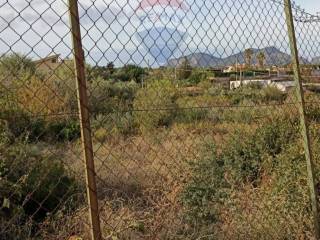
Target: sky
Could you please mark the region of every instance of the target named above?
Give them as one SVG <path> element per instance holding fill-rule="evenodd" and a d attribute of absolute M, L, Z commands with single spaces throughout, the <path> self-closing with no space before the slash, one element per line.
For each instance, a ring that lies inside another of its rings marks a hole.
<path fill-rule="evenodd" d="M 224 57 L 242 51 L 246 48 L 262 48 L 270 46 L 274 46 L 285 53 L 289 51 L 285 24 L 282 6 L 269 0 L 177 0 L 177 2 L 182 1 L 189 6 L 188 10 L 178 11 L 173 11 L 170 7 L 162 5 L 154 9 L 146 7 L 143 11 L 137 11 L 140 0 L 79 0 L 80 4 L 79 8 L 81 20 L 83 43 L 87 61 L 102 65 L 112 61 L 117 65 L 132 63 L 143 65 L 149 64 L 154 65 L 158 63 L 147 46 L 166 44 L 176 42 L 176 49 L 171 57 L 179 57 L 190 53 L 201 52 L 209 53 L 217 57 Z M 62 54 L 63 58 L 72 56 L 71 47 L 71 41 L 66 0 L 0 0 L 0 54 L 12 52 L 21 52 L 35 59 L 54 54 Z M 137 37 L 137 32 L 142 32 L 151 28 L 149 23 L 141 23 L 141 17 L 145 14 L 156 20 L 151 27 L 164 27 L 172 25 L 166 22 L 171 15 L 179 12 L 181 21 L 178 25 L 174 25 L 185 36 L 172 39 L 166 39 L 161 36 L 148 36 L 148 43 Z M 300 37 L 306 40 L 299 45 L 303 53 L 309 57 L 320 56 L 319 40 L 320 23 L 316 25 L 296 27 Z M 308 11 L 317 12 L 320 8 L 320 0 L 296 0 Z M 159 1 L 163 4 L 170 2 L 170 0 L 153 0 L 147 2 L 155 2 Z M 161 12 L 161 17 L 157 16 Z"/>
<path fill-rule="evenodd" d="M 319 12 L 320 12 L 320 1 L 318 0 L 296 0 L 296 3 L 300 5 L 301 7 L 306 9 L 306 11 L 307 11 L 314 14 L 314 13 Z"/>

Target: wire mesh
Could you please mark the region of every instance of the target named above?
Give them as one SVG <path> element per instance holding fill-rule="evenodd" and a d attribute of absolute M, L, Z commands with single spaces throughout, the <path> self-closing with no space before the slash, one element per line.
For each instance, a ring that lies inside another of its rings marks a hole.
<path fill-rule="evenodd" d="M 298 111 L 300 102 L 296 99 L 291 56 L 283 1 L 269 0 L 213 0 L 209 1 L 191 0 L 78 0 L 85 63 L 90 115 L 102 239 L 315 239 L 306 168 Z M 78 102 L 68 3 L 63 0 L 0 0 L 0 239 L 90 239 L 91 224 L 89 218 L 81 140 Z M 319 101 L 320 73 L 319 16 L 307 13 L 294 4 L 293 8 L 300 62 L 313 155 L 315 162 L 316 184 L 319 189 Z"/>

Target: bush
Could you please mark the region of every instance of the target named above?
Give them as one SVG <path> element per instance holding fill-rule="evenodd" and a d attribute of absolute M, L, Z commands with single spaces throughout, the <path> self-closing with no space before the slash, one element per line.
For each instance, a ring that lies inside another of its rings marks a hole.
<path fill-rule="evenodd" d="M 220 109 L 220 121 L 225 122 L 237 123 L 239 124 L 241 123 L 252 124 L 258 119 L 266 116 L 265 109 L 264 109 L 259 106 L 254 106 L 257 105 L 250 100 L 243 100 L 243 101 L 239 103 L 239 107 L 234 107 L 222 109 Z"/>
<path fill-rule="evenodd" d="M 245 85 L 237 89 L 230 93 L 229 97 L 230 97 L 232 104 L 238 104 L 245 100 L 250 100 L 255 104 L 257 104 L 261 98 L 260 95 L 260 94 L 262 87 L 261 85 L 252 83 L 254 84 L 251 84 Z"/>
<path fill-rule="evenodd" d="M 0 120 L 0 145 L 9 143 L 10 142 L 11 132 L 9 130 L 7 122 L 3 120 Z"/>
<path fill-rule="evenodd" d="M 305 158 L 303 152 L 302 147 L 300 142 L 291 142 L 291 144 L 278 155 L 275 160 L 279 165 L 265 176 L 265 182 L 258 188 L 245 187 L 244 189 L 233 192 L 234 197 L 231 205 L 226 204 L 224 214 L 228 217 L 221 219 L 223 228 L 222 226 L 219 233 L 221 237 L 217 236 L 218 239 L 240 239 L 244 238 L 249 239 L 309 239 L 313 234 L 313 228 L 312 215 L 310 205 L 309 189 L 307 185 L 307 175 Z M 230 216 L 233 221 L 229 221 Z"/>
<path fill-rule="evenodd" d="M 199 107 L 197 107 L 193 108 L 179 109 L 176 114 L 177 115 L 176 118 L 177 121 L 183 123 L 194 123 L 201 120 L 206 119 L 206 118 L 208 115 L 208 109 Z"/>
<path fill-rule="evenodd" d="M 21 229 L 20 234 L 25 230 L 24 234 L 32 235 L 31 229 L 35 229 L 37 223 L 41 223 L 48 215 L 54 213 L 62 207 L 62 202 L 65 208 L 71 207 L 67 204 L 72 200 L 73 195 L 77 190 L 77 184 L 73 178 L 68 176 L 61 161 L 59 160 L 62 156 L 52 155 L 48 156 L 42 153 L 39 149 L 30 146 L 24 143 L 19 143 L 14 145 L 4 144 L 0 144 L 0 202 L 3 207 L 0 210 L 0 219 L 1 225 L 6 227 L 7 231 L 0 233 L 0 239 L 16 239 L 18 233 L 17 228 Z M 28 227 L 27 223 L 32 225 Z M 23 238 L 28 239 L 25 235 Z"/>
<path fill-rule="evenodd" d="M 130 64 L 128 65 L 126 65 L 115 73 L 114 73 L 113 77 L 117 80 L 124 82 L 127 82 L 132 80 L 138 83 L 141 83 L 142 81 L 143 76 L 145 75 L 145 71 L 144 68 L 134 65 Z"/>
<path fill-rule="evenodd" d="M 177 73 L 176 71 L 177 76 L 177 79 L 182 80 L 188 79 L 192 74 L 192 68 L 187 57 L 184 57 L 184 58 L 177 68 Z"/>
<path fill-rule="evenodd" d="M 135 82 L 131 82 L 125 83 L 119 82 L 113 83 L 115 82 L 106 81 L 102 79 L 96 79 L 91 82 L 89 87 L 90 97 L 89 96 L 90 104 L 90 108 L 93 115 L 103 114 L 107 114 L 113 112 L 114 110 L 118 111 L 131 109 L 134 97 L 138 87 Z"/>
<path fill-rule="evenodd" d="M 47 123 L 44 133 L 42 134 L 42 138 L 45 138 L 46 140 L 53 141 L 72 141 L 78 139 L 80 136 L 80 125 L 79 120 L 67 119 L 63 119 L 61 120 L 54 120 Z"/>
<path fill-rule="evenodd" d="M 102 143 L 106 141 L 108 137 L 121 136 L 128 136 L 133 135 L 137 133 L 138 127 L 131 112 L 112 112 L 114 113 L 107 114 L 103 114 L 97 115 L 93 121 L 92 125 L 94 130 L 95 130 L 95 139 Z"/>
<path fill-rule="evenodd" d="M 287 94 L 272 86 L 263 87 L 263 86 L 257 83 L 250 83 L 252 84 L 245 85 L 237 89 L 231 93 L 229 97 L 230 97 L 233 104 L 237 104 L 241 103 L 243 100 L 251 100 L 254 104 L 269 103 L 272 101 L 281 103 L 285 101 L 287 96 Z"/>
<path fill-rule="evenodd" d="M 174 116 L 175 108 L 175 104 L 176 90 L 174 86 L 170 81 L 166 80 L 158 80 L 160 81 L 155 81 L 150 84 L 144 89 L 140 89 L 137 93 L 133 106 L 134 110 L 134 118 L 136 122 L 140 127 L 141 130 L 148 130 L 153 129 L 159 126 L 166 126 L 170 124 Z"/>
<path fill-rule="evenodd" d="M 190 165 L 194 174 L 191 180 L 186 186 L 181 196 L 183 204 L 187 207 L 187 212 L 186 219 L 193 225 L 199 225 L 199 226 L 217 222 L 219 218 L 218 210 L 223 201 L 228 193 L 224 190 L 229 188 L 228 184 L 224 179 L 225 166 L 223 161 L 218 154 L 216 148 L 213 144 L 208 144 L 202 149 L 203 155 L 201 161 L 197 162 L 191 162 Z"/>
<path fill-rule="evenodd" d="M 306 106 L 306 113 L 309 120 L 316 122 L 320 122 L 320 113 L 319 102 L 320 98 L 318 94 L 312 93 L 308 93 L 305 98 Z"/>
<path fill-rule="evenodd" d="M 3 109 L 5 110 L 0 111 L 0 117 L 1 119 L 5 119 L 4 121 L 7 127 L 7 128 L 14 137 L 18 137 L 26 133 L 26 129 L 30 124 L 31 121 L 29 117 L 25 112 L 20 109 L 11 109 L 13 110 Z"/>
<path fill-rule="evenodd" d="M 297 141 L 298 126 L 298 122 L 291 122 L 284 118 L 276 118 L 271 120 L 265 120 L 260 123 L 259 127 L 252 127 L 249 129 L 239 129 L 229 135 L 228 139 L 218 151 L 214 143 L 205 145 L 202 151 L 202 157 L 200 161 L 190 163 L 190 165 L 193 175 L 185 187 L 182 193 L 182 202 L 186 207 L 186 212 L 188 221 L 195 225 L 199 224 L 200 228 L 211 227 L 211 224 L 220 224 L 215 227 L 221 226 L 223 218 L 221 214 L 224 210 L 232 212 L 234 206 L 243 200 L 236 197 L 243 192 L 246 187 L 261 190 L 265 183 L 263 177 L 271 176 L 276 172 L 286 171 L 281 166 L 283 163 L 282 159 L 286 156 L 288 157 L 287 162 L 291 160 L 290 153 L 287 149 Z M 295 184 L 294 176 L 288 176 Z M 241 216 L 241 212 L 232 213 Z M 293 206 L 290 211 L 294 212 Z M 282 186 L 287 189 L 289 186 Z M 269 217 L 272 217 L 271 212 Z"/>
<path fill-rule="evenodd" d="M 106 81 L 111 78 L 111 72 L 108 68 L 107 66 L 96 66 L 92 67 L 88 67 L 87 71 L 88 81 L 92 81 L 99 78 L 104 80 Z"/>
<path fill-rule="evenodd" d="M 257 129 L 252 129 L 248 131 L 239 130 L 234 133 L 226 143 L 223 152 L 223 158 L 230 171 L 230 176 L 234 184 L 240 184 L 244 182 L 247 183 L 257 184 L 260 182 L 262 174 L 264 170 L 262 167 L 265 156 L 269 156 L 273 159 L 285 149 L 290 143 L 296 139 L 299 127 L 298 122 L 291 122 L 286 119 L 274 117 L 276 119 L 267 120 L 260 122 L 261 126 Z M 276 162 L 272 161 L 272 166 L 276 166 Z"/>
<path fill-rule="evenodd" d="M 14 53 L 12 54 L 4 55 L 0 56 L 0 73 L 2 84 L 7 85 L 11 85 L 13 81 L 26 81 L 36 74 L 36 67 L 35 65 L 29 57 L 22 55 Z"/>
<path fill-rule="evenodd" d="M 32 76 L 26 85 L 17 86 L 17 91 L 15 94 L 15 98 L 17 98 L 12 100 L 18 103 L 24 107 L 25 111 L 34 115 L 51 115 L 55 114 L 68 113 L 72 112 L 76 110 L 76 93 L 72 91 L 72 86 L 68 86 L 66 82 L 58 78 L 54 75 L 47 79 L 43 79 L 35 76 Z"/>
<path fill-rule="evenodd" d="M 94 133 L 95 140 L 96 140 L 100 143 L 104 143 L 106 141 L 109 134 L 107 130 L 108 129 L 102 128 L 97 129 Z"/>
<path fill-rule="evenodd" d="M 16 110 L 0 112 L 0 116 L 5 120 L 7 127 L 10 132 L 11 138 L 24 138 L 28 140 L 28 142 L 34 142 L 42 140 L 45 141 L 71 141 L 75 140 L 80 137 L 80 129 L 79 120 L 75 119 L 55 119 L 57 118 L 52 119 L 46 118 L 48 119 L 33 117 L 29 115 L 23 111 L 16 109 Z"/>
<path fill-rule="evenodd" d="M 277 88 L 272 86 L 268 86 L 262 89 L 262 98 L 263 102 L 269 103 L 270 102 L 275 101 L 273 102 L 278 102 L 283 103 L 281 102 L 285 101 L 287 94 L 283 92 Z"/>
<path fill-rule="evenodd" d="M 193 70 L 189 78 L 188 77 L 188 82 L 192 84 L 197 84 L 207 79 L 208 77 L 208 73 L 204 71 L 198 70 Z"/>

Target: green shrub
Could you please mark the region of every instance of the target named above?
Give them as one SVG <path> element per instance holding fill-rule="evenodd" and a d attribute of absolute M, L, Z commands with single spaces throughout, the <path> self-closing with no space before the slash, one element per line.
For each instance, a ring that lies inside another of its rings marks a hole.
<path fill-rule="evenodd" d="M 103 114 L 97 115 L 93 121 L 92 125 L 95 130 L 95 135 L 96 139 L 100 142 L 102 142 L 106 141 L 108 137 L 123 135 L 121 136 L 128 136 L 133 135 L 138 132 L 137 131 L 138 127 L 131 112 L 112 112 L 114 113 L 107 114 Z"/>
<path fill-rule="evenodd" d="M 191 74 L 189 78 L 188 77 L 188 82 L 192 84 L 197 84 L 207 79 L 208 77 L 208 73 L 203 70 L 204 71 L 198 70 L 196 70 L 194 69 Z"/>
<path fill-rule="evenodd" d="M 25 233 L 30 234 L 33 232 L 27 230 L 34 229 L 35 226 L 46 218 L 48 214 L 52 214 L 58 210 L 63 206 L 66 208 L 71 208 L 70 202 L 73 198 L 73 194 L 77 192 L 78 185 L 72 177 L 68 176 L 60 159 L 63 156 L 58 156 L 54 154 L 45 154 L 35 147 L 22 143 L 16 143 L 15 145 L 5 144 L 0 145 L 0 203 L 3 207 L 0 210 L 0 219 L 1 225 L 6 227 L 8 230 L 0 233 L 0 239 L 16 239 L 17 227 L 21 230 L 19 234 Z M 27 223 L 33 225 L 28 227 Z"/>
<path fill-rule="evenodd" d="M 117 71 L 119 72 L 114 73 L 113 76 L 115 79 L 123 82 L 127 82 L 132 80 L 138 83 L 141 83 L 142 80 L 145 74 L 146 74 L 144 68 L 135 65 L 129 64 L 127 65 L 126 65 L 122 68 Z"/>
<path fill-rule="evenodd" d="M 30 58 L 24 55 L 13 53 L 11 54 L 5 55 L 1 55 L 0 58 L 0 75 L 3 82 L 2 83 L 6 85 L 10 85 L 13 81 L 17 79 L 20 81 L 24 80 L 28 80 L 30 77 L 36 73 L 36 67 L 35 65 Z"/>
<path fill-rule="evenodd" d="M 175 119 L 175 121 L 182 123 L 196 123 L 199 121 L 204 120 L 208 117 L 209 109 L 207 107 L 209 103 L 207 102 L 211 99 L 206 95 L 199 95 L 195 97 L 190 94 L 186 96 L 182 95 L 179 96 L 176 101 L 177 109 Z"/>
<path fill-rule="evenodd" d="M 98 78 L 102 79 L 106 81 L 107 80 L 111 77 L 111 73 L 107 66 L 98 66 L 90 67 L 90 65 L 87 69 L 87 75 L 88 81 L 93 81 L 94 79 L 98 79 Z"/>
<path fill-rule="evenodd" d="M 125 110 L 131 109 L 134 97 L 138 88 L 137 84 L 134 82 L 125 82 L 127 83 L 119 82 L 114 83 L 110 81 L 106 81 L 102 79 L 96 79 L 91 82 L 89 87 L 90 97 L 89 96 L 90 104 L 90 109 L 93 115 L 105 114 L 110 113 L 114 111 Z"/>
<path fill-rule="evenodd" d="M 281 102 L 285 101 L 287 95 L 277 88 L 272 86 L 268 86 L 262 89 L 262 100 L 267 103 L 274 101 L 275 102 Z"/>
<path fill-rule="evenodd" d="M 263 154 L 262 147 L 261 143 L 257 141 L 257 137 L 254 130 L 245 131 L 237 130 L 230 138 L 226 143 L 222 153 L 222 157 L 225 163 L 226 170 L 229 176 L 229 180 L 232 184 L 236 186 L 242 183 L 248 183 L 248 182 L 256 184 L 259 182 L 261 175 L 261 169 Z"/>
<path fill-rule="evenodd" d="M 183 123 L 194 123 L 198 121 L 206 119 L 208 115 L 208 109 L 199 107 L 194 107 L 196 108 L 191 108 L 181 109 L 177 110 L 176 115 L 176 121 Z"/>
<path fill-rule="evenodd" d="M 47 123 L 45 131 L 43 134 L 45 138 L 51 141 L 72 141 L 78 139 L 80 136 L 80 125 L 79 120 L 67 119 L 63 119 L 61 120 L 54 120 Z"/>
<path fill-rule="evenodd" d="M 115 116 L 113 117 L 115 124 L 116 122 L 116 129 L 114 129 L 114 131 L 116 134 L 120 134 L 126 136 L 132 135 L 136 133 L 137 133 L 137 128 L 138 128 L 137 124 L 134 119 L 132 112 L 119 112 L 121 113 L 116 113 L 112 114 Z"/>
<path fill-rule="evenodd" d="M 256 136 L 263 147 L 263 151 L 269 155 L 274 157 L 279 154 L 292 142 L 296 141 L 297 137 L 299 137 L 300 129 L 299 121 L 295 119 L 290 119 L 285 116 L 278 116 L 274 115 L 272 119 L 267 119 L 262 122 L 263 126 L 259 128 L 256 132 Z"/>
<path fill-rule="evenodd" d="M 25 133 L 27 127 L 30 123 L 30 119 L 26 113 L 19 109 L 15 109 L 9 110 L 5 109 L 1 111 L 0 110 L 0 115 L 1 119 L 5 119 L 6 124 L 8 129 L 14 136 L 14 137 L 18 137 Z"/>
<path fill-rule="evenodd" d="M 7 122 L 8 121 L 0 120 L 0 145 L 9 143 L 11 138 L 12 138 L 12 134 L 9 130 Z"/>
<path fill-rule="evenodd" d="M 261 98 L 260 92 L 261 93 L 262 86 L 258 84 L 253 83 L 251 84 L 245 85 L 241 87 L 236 89 L 232 92 L 231 92 L 229 96 L 231 100 L 232 104 L 239 104 L 243 101 L 246 100 L 250 100 L 255 104 L 257 104 Z"/>
<path fill-rule="evenodd" d="M 134 111 L 134 118 L 136 122 L 139 126 L 141 130 L 148 130 L 153 129 L 159 126 L 166 126 L 170 124 L 174 116 L 175 110 L 175 104 L 176 90 L 174 85 L 170 81 L 166 80 L 161 80 L 157 81 L 154 81 L 145 88 L 138 91 L 133 105 Z"/>
<path fill-rule="evenodd" d="M 320 97 L 318 94 L 314 93 L 310 93 L 305 96 L 306 105 L 306 113 L 309 120 L 316 122 L 320 122 L 320 109 L 319 107 Z"/>
<path fill-rule="evenodd" d="M 299 128 L 298 122 L 291 122 L 285 118 L 277 118 L 259 122 L 259 127 L 252 127 L 249 129 L 239 129 L 230 135 L 218 151 L 215 144 L 207 144 L 201 151 L 203 156 L 199 161 L 191 162 L 190 165 L 193 175 L 187 183 L 181 196 L 182 202 L 186 207 L 187 219 L 193 224 L 199 224 L 203 227 L 213 224 L 220 224 L 222 220 L 221 211 L 225 209 L 235 210 L 231 207 L 242 199 L 237 199 L 237 195 L 243 191 L 243 187 L 248 186 L 259 189 L 263 186 L 263 176 L 272 175 L 280 169 L 283 162 L 279 161 L 285 156 L 290 156 L 288 149 L 291 145 L 297 141 L 297 136 Z M 241 211 L 236 213 L 240 215 Z"/>
<path fill-rule="evenodd" d="M 277 102 L 281 103 L 285 101 L 287 96 L 287 94 L 282 92 L 278 88 L 271 86 L 264 87 L 257 83 L 250 83 L 252 84 L 245 85 L 239 88 L 232 92 L 229 96 L 230 97 L 233 104 L 239 104 L 243 101 L 246 100 L 250 100 L 255 104 L 268 103 L 273 102 Z"/>
<path fill-rule="evenodd" d="M 234 184 L 248 182 L 255 184 L 259 183 L 261 179 L 261 175 L 264 171 L 263 167 L 263 159 L 268 155 L 272 160 L 285 149 L 291 142 L 295 140 L 299 131 L 299 126 L 297 122 L 292 122 L 283 118 L 276 118 L 274 119 L 267 119 L 259 123 L 259 128 L 248 131 L 238 130 L 232 135 L 226 143 L 223 152 L 222 151 L 224 161 L 230 172 L 230 176 L 232 177 Z M 272 161 L 271 166 L 276 166 L 276 162 Z"/>
<path fill-rule="evenodd" d="M 75 119 L 47 119 L 35 117 L 31 116 L 20 110 L 13 110 L 11 111 L 4 111 L 0 112 L 0 116 L 4 119 L 6 119 L 6 125 L 10 134 L 11 138 L 26 138 L 30 142 L 36 142 L 41 140 L 46 141 L 72 141 L 80 137 L 80 131 L 79 120 Z"/>
<path fill-rule="evenodd" d="M 191 162 L 190 165 L 194 174 L 191 180 L 188 182 L 183 191 L 181 197 L 183 203 L 187 208 L 187 212 L 186 219 L 193 225 L 201 225 L 205 226 L 206 224 L 215 223 L 219 220 L 219 213 L 218 209 L 220 208 L 222 203 L 228 194 L 228 188 L 230 187 L 224 178 L 225 167 L 223 161 L 218 154 L 216 148 L 213 144 L 208 144 L 202 149 L 203 155 L 201 161 L 197 162 Z"/>
<path fill-rule="evenodd" d="M 313 229 L 312 214 L 310 204 L 309 189 L 307 185 L 307 177 L 306 164 L 301 142 L 294 141 L 274 159 L 278 164 L 266 177 L 264 184 L 258 188 L 248 188 L 234 191 L 233 196 L 232 203 L 225 206 L 226 211 L 225 215 L 232 218 L 232 222 L 225 222 L 223 227 L 220 229 L 218 239 L 242 239 L 245 235 L 245 239 L 309 239 L 313 234 Z"/>
<path fill-rule="evenodd" d="M 98 129 L 94 132 L 94 136 L 95 140 L 96 140 L 100 143 L 104 143 L 107 139 L 109 135 L 108 131 L 106 131 L 108 130 L 104 128 L 100 128 Z"/>

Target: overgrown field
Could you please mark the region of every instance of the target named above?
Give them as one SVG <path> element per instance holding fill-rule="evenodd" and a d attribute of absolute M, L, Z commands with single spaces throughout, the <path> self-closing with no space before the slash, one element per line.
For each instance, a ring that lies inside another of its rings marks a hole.
<path fill-rule="evenodd" d="M 263 88 L 256 85 L 245 86 L 232 91 L 223 88 L 208 80 L 211 75 L 208 71 L 193 68 L 191 74 L 179 71 L 176 80 L 173 69 L 144 69 L 131 65 L 116 69 L 110 64 L 105 68 L 87 66 L 90 106 L 102 233 L 105 239 L 162 239 L 166 240 L 193 239 L 313 239 L 313 229 L 305 160 L 296 101 L 293 92 L 283 93 L 273 87 Z M 77 108 L 76 93 L 72 64 L 63 64 L 51 73 L 40 72 L 29 59 L 14 55 L 2 57 L 0 67 L 1 84 L 0 101 L 0 239 L 67 239 L 73 235 L 89 239 L 89 223 Z M 319 162 L 320 146 L 319 139 L 320 109 L 318 104 L 320 97 L 317 93 L 306 92 L 307 112 L 311 130 L 313 156 L 316 162 L 317 185 L 319 185 Z"/>

